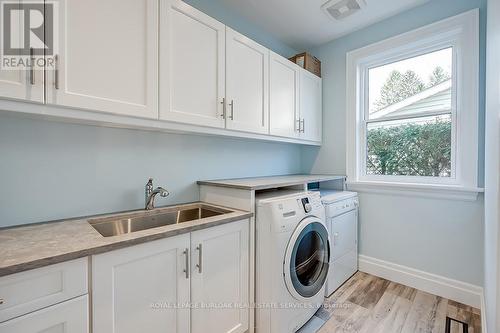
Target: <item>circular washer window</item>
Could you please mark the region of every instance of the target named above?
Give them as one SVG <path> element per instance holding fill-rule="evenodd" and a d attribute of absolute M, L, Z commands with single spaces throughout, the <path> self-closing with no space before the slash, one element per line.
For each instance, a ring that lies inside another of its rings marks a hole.
<path fill-rule="evenodd" d="M 292 237 L 289 245 L 287 251 L 285 263 L 285 275 L 288 279 L 287 284 L 291 283 L 291 286 L 296 293 L 304 298 L 309 298 L 315 295 L 322 289 L 327 277 L 329 265 L 329 252 L 328 233 L 324 225 L 316 220 L 310 221 L 304 220 L 299 226 Z"/>

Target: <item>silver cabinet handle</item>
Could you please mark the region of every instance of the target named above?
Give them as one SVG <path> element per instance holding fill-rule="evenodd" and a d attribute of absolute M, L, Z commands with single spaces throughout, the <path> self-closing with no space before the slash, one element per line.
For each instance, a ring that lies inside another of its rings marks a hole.
<path fill-rule="evenodd" d="M 54 85 L 55 89 L 59 89 L 59 57 L 60 56 L 56 55 L 54 57 L 55 66 L 54 81 Z"/>
<path fill-rule="evenodd" d="M 230 117 L 228 117 L 232 120 L 234 120 L 234 100 L 231 100 L 231 103 L 229 104 L 231 108 L 231 110 Z"/>
<path fill-rule="evenodd" d="M 198 264 L 196 266 L 198 269 L 199 273 L 202 273 L 202 244 L 200 243 L 196 248 L 197 251 L 198 249 Z"/>
<path fill-rule="evenodd" d="M 294 130 L 300 133 L 301 127 L 300 128 L 301 124 L 300 118 L 296 119 L 295 122 L 296 124 Z"/>
<path fill-rule="evenodd" d="M 186 279 L 189 279 L 189 273 L 190 269 L 189 264 L 189 250 L 187 247 L 183 252 L 183 253 L 185 256 L 185 268 L 184 270 Z"/>
<path fill-rule="evenodd" d="M 221 116 L 224 120 L 226 117 L 226 102 L 225 98 L 222 98 L 222 103 L 221 101 L 223 111 Z"/>
<path fill-rule="evenodd" d="M 29 80 L 31 85 L 34 85 L 35 83 L 35 77 L 34 68 L 34 64 L 33 64 L 35 59 L 34 56 L 34 49 L 32 48 L 30 48 L 30 69 Z"/>
<path fill-rule="evenodd" d="M 302 128 L 301 132 L 304 133 L 305 133 L 305 120 L 303 117 L 302 122 Z"/>

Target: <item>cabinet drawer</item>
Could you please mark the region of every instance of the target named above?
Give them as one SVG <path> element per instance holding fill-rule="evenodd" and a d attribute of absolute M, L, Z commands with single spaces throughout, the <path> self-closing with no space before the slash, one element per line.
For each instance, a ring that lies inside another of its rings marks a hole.
<path fill-rule="evenodd" d="M 88 296 L 86 295 L 55 305 L 51 306 L 5 322 L 0 323 L 0 332 L 5 333 L 88 333 L 88 318 Z"/>
<path fill-rule="evenodd" d="M 10 319 L 87 293 L 88 288 L 87 277 L 88 262 L 86 257 L 75 260 L 53 265 L 10 275 L 0 278 L 0 312 L 0 323 Z"/>

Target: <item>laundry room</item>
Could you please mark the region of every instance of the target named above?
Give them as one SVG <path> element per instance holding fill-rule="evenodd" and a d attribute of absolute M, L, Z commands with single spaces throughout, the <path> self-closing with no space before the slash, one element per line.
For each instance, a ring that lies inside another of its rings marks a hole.
<path fill-rule="evenodd" d="M 500 333 L 500 0 L 0 0 L 0 326 L 0 333 L 419 333 Z"/>

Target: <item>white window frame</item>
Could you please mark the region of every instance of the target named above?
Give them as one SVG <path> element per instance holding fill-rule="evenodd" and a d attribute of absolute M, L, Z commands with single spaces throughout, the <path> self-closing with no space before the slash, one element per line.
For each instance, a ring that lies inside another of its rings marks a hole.
<path fill-rule="evenodd" d="M 476 9 L 347 53 L 347 69 L 346 73 L 347 91 L 347 164 L 348 184 L 351 189 L 392 192 L 396 191 L 427 196 L 443 196 L 460 199 L 475 200 L 478 192 L 483 192 L 478 186 L 478 128 L 479 94 L 479 10 Z M 452 173 L 451 177 L 435 177 L 372 175 L 366 174 L 366 130 L 368 121 L 368 75 L 369 69 L 436 51 L 448 48 L 453 48 L 452 105 Z"/>

